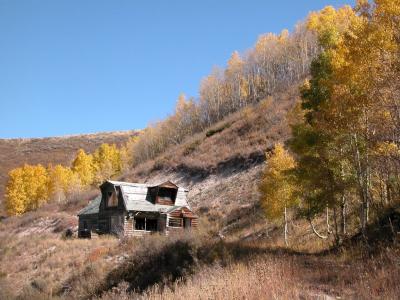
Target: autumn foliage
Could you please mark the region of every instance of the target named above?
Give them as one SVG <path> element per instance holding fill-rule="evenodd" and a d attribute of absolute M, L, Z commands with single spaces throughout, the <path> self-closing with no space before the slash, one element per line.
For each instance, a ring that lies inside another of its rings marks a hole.
<path fill-rule="evenodd" d="M 400 1 L 377 0 L 373 3 L 366 1 L 358 1 L 355 8 L 346 7 L 336 10 L 332 7 L 326 7 L 322 11 L 313 13 L 308 17 L 307 28 L 316 34 L 321 51 L 311 62 L 311 76 L 301 87 L 301 109 L 297 112 L 298 118 L 292 127 L 293 136 L 288 145 L 295 156 L 297 165 L 292 173 L 292 184 L 296 188 L 300 201 L 295 211 L 309 220 L 311 225 L 314 218 L 326 213 L 327 227 L 324 232 L 330 233 L 329 220 L 333 225 L 335 241 L 339 243 L 349 234 L 350 224 L 364 232 L 373 219 L 379 217 L 386 208 L 398 205 L 400 197 L 399 189 L 400 183 L 399 163 L 400 159 L 399 93 L 400 89 Z M 280 189 L 268 196 L 271 202 L 279 198 Z M 284 196 L 278 202 L 286 201 Z M 266 172 L 266 178 L 271 178 Z"/>
<path fill-rule="evenodd" d="M 62 202 L 73 194 L 86 189 L 92 185 L 98 185 L 103 181 L 119 175 L 132 163 L 132 147 L 135 142 L 135 138 L 133 138 L 120 148 L 115 145 L 103 144 L 92 154 L 87 154 L 84 150 L 80 149 L 77 153 L 70 167 L 59 165 L 54 166 L 50 165 L 47 168 L 41 165 L 31 165 L 25 164 L 24 166 L 11 170 L 6 188 L 6 207 L 9 214 L 15 215 L 19 215 L 31 210 L 35 210 L 43 204 L 51 200 Z"/>
<path fill-rule="evenodd" d="M 23 167 L 14 169 L 10 171 L 6 192 L 7 197 L 6 206 L 8 211 L 13 214 L 21 214 L 28 210 L 32 210 L 37 208 L 48 199 L 49 195 L 48 185 L 49 183 L 48 171 L 40 164 L 35 166 L 25 165 Z"/>
<path fill-rule="evenodd" d="M 166 119 L 151 125 L 143 131 L 134 147 L 135 157 L 134 161 L 137 165 L 162 153 L 169 147 L 179 144 L 186 138 L 204 130 L 220 121 L 229 115 L 249 105 L 256 104 L 272 95 L 285 90 L 305 79 L 309 72 L 309 67 L 312 60 L 318 53 L 319 49 L 315 33 L 307 28 L 306 23 L 299 23 L 291 34 L 285 29 L 279 34 L 268 33 L 260 36 L 252 49 L 244 54 L 234 51 L 229 59 L 225 68 L 213 68 L 210 74 L 203 79 L 199 85 L 199 98 L 187 97 L 181 93 L 178 99 L 174 113 Z"/>

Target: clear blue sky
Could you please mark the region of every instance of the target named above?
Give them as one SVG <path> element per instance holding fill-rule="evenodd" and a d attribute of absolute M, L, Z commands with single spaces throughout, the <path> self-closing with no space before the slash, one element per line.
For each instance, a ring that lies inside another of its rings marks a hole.
<path fill-rule="evenodd" d="M 216 65 L 223 66 L 234 50 L 243 51 L 251 47 L 259 35 L 268 32 L 279 32 L 284 28 L 292 29 L 297 22 L 305 17 L 310 10 L 318 10 L 328 4 L 338 7 L 346 3 L 353 5 L 355 0 L 298 0 L 230 1 L 210 0 L 187 1 L 162 0 L 156 1 L 46 0 L 0 0 L 0 105 L 1 111 L 0 138 L 25 137 L 37 137 L 144 128 L 148 123 L 161 119 L 171 112 L 180 93 L 196 96 L 200 80 Z"/>

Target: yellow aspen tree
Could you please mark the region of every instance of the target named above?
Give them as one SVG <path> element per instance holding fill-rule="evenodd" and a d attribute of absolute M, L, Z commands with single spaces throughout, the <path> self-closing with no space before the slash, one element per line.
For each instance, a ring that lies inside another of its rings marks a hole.
<path fill-rule="evenodd" d="M 84 150 L 83 149 L 79 149 L 75 159 L 74 160 L 72 164 L 72 171 L 78 175 L 80 179 L 81 183 L 83 187 L 87 186 L 93 183 L 94 175 L 93 160 L 93 156 L 90 154 L 86 154 Z"/>
<path fill-rule="evenodd" d="M 6 187 L 5 203 L 8 214 L 13 215 L 20 215 L 26 212 L 28 205 L 28 198 L 25 191 L 24 183 L 23 168 L 16 168 L 11 170 L 8 175 L 8 179 Z"/>
<path fill-rule="evenodd" d="M 228 111 L 233 112 L 239 108 L 244 106 L 245 98 L 246 95 L 242 95 L 241 83 L 243 79 L 243 70 L 244 62 L 237 51 L 234 51 L 231 56 L 227 63 L 227 67 L 225 71 L 226 93 L 226 97 L 225 102 L 228 103 Z"/>
<path fill-rule="evenodd" d="M 295 189 L 288 173 L 291 170 L 295 167 L 295 160 L 284 148 L 282 144 L 279 143 L 275 145 L 272 155 L 267 156 L 267 162 L 259 188 L 261 195 L 261 200 L 260 198 L 261 205 L 265 212 L 267 218 L 276 219 L 283 216 L 284 226 L 284 236 L 285 244 L 288 245 L 288 220 L 287 209 L 293 207 L 297 202 L 294 196 L 294 191 Z"/>
<path fill-rule="evenodd" d="M 223 85 L 221 80 L 222 76 L 222 70 L 214 68 L 211 74 L 202 80 L 200 86 L 200 105 L 203 116 L 205 120 L 205 124 L 208 126 L 219 120 L 224 116 L 224 112 L 226 109 Z"/>
<path fill-rule="evenodd" d="M 308 29 L 317 33 L 321 45 L 332 44 L 337 43 L 342 37 L 342 33 L 346 31 L 349 26 L 357 16 L 355 12 L 348 4 L 336 10 L 333 6 L 327 6 L 318 12 L 314 12 L 310 13 L 307 19 L 307 25 Z"/>
<path fill-rule="evenodd" d="M 43 204 L 47 202 L 49 198 L 48 185 L 49 178 L 48 173 L 45 167 L 40 164 L 34 166 L 26 165 L 23 167 L 24 171 L 25 190 L 29 199 L 29 210 L 34 210 L 38 208 Z"/>
<path fill-rule="evenodd" d="M 120 153 L 121 161 L 122 171 L 126 171 L 131 167 L 133 166 L 134 162 L 134 149 L 135 145 L 138 140 L 138 137 L 134 136 L 136 137 L 131 137 L 126 143 L 125 145 L 120 148 Z"/>
<path fill-rule="evenodd" d="M 23 167 L 12 170 L 9 174 L 9 178 L 6 189 L 6 205 L 8 213 L 19 215 L 27 211 L 36 209 L 48 201 L 49 197 L 48 183 L 49 179 L 47 171 L 42 165 L 29 165 L 25 164 Z"/>
<path fill-rule="evenodd" d="M 278 41 L 283 44 L 287 42 L 289 38 L 289 31 L 287 29 L 283 29 L 279 35 L 278 37 Z"/>
<path fill-rule="evenodd" d="M 49 184 L 48 188 L 49 190 L 49 194 L 51 198 L 60 202 L 65 200 L 67 196 L 75 187 L 71 185 L 75 184 L 77 183 L 73 182 L 74 174 L 71 169 L 58 164 L 54 167 L 50 165 L 48 168 L 49 180 Z"/>
<path fill-rule="evenodd" d="M 95 179 L 96 183 L 100 183 L 104 180 L 109 179 L 116 175 L 120 174 L 122 170 L 121 156 L 119 151 L 115 144 L 111 145 L 104 143 L 97 149 L 93 155 L 93 164 L 96 172 L 95 175 Z"/>

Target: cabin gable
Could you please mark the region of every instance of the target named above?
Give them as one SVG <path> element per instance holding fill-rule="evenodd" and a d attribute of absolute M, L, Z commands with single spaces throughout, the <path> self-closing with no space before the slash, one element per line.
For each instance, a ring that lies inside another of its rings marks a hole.
<path fill-rule="evenodd" d="M 100 210 L 101 212 L 108 211 L 124 211 L 125 209 L 125 205 L 123 195 L 120 186 L 116 186 L 110 183 L 110 182 L 106 182 L 100 186 L 100 189 L 102 194 L 102 198 L 100 206 Z"/>

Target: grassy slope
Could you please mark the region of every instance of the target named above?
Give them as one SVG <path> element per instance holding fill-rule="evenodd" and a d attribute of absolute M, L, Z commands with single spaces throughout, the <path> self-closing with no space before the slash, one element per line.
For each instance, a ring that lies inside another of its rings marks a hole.
<path fill-rule="evenodd" d="M 13 169 L 26 163 L 31 164 L 36 164 L 40 163 L 46 165 L 49 163 L 69 165 L 73 159 L 77 150 L 81 148 L 90 152 L 94 151 L 97 147 L 103 143 L 115 143 L 119 145 L 125 142 L 131 136 L 135 135 L 137 131 L 122 131 L 124 132 L 102 133 L 72 136 L 43 138 L 21 139 L 0 139 L 0 207 L 4 198 L 5 186 L 9 170 Z"/>
<path fill-rule="evenodd" d="M 178 181 L 191 189 L 190 199 L 193 206 L 202 216 L 202 222 L 214 228 L 224 226 L 230 217 L 235 223 L 241 207 L 260 216 L 254 205 L 257 199 L 256 180 L 259 176 L 264 158 L 264 151 L 271 148 L 274 142 L 284 140 L 289 133 L 284 117 L 296 99 L 296 93 L 293 92 L 276 99 L 260 103 L 257 107 L 243 111 L 231 116 L 214 127 L 229 124 L 224 130 L 209 137 L 204 132 L 188 139 L 185 143 L 170 149 L 161 157 L 142 165 L 125 175 L 122 179 L 136 181 L 158 181 L 166 178 Z M 30 290 L 37 282 L 45 281 L 49 274 L 47 264 L 54 265 L 55 274 L 52 283 L 41 289 L 47 292 L 51 289 L 57 290 L 65 283 L 66 278 L 85 271 L 87 266 L 82 261 L 104 246 L 102 239 L 90 243 L 79 241 L 59 241 L 61 227 L 76 226 L 76 211 L 82 206 L 82 202 L 75 204 L 70 204 L 66 207 L 55 204 L 45 206 L 38 211 L 29 213 L 21 218 L 7 218 L 0 226 L 2 245 L 0 279 L 3 286 L 7 287 L 14 281 L 13 292 L 24 293 L 25 289 Z M 47 140 L 36 141 L 38 148 L 44 151 L 53 147 Z M 25 248 L 29 248 L 28 255 L 22 260 L 17 259 Z M 115 257 L 122 255 L 122 249 L 118 248 L 109 251 L 116 252 Z M 65 252 L 69 253 L 62 263 L 60 258 Z M 25 238 L 33 234 L 33 242 Z M 78 262 L 73 262 L 76 255 L 80 256 Z M 104 262 L 104 255 L 100 254 L 100 262 Z M 105 261 L 107 271 L 112 267 Z M 240 225 L 252 231 L 245 223 Z M 112 241 L 110 249 L 115 246 Z M 93 194 L 84 197 L 90 198 Z M 50 255 L 41 255 L 50 252 Z"/>
<path fill-rule="evenodd" d="M 254 106 L 245 109 L 229 116 L 217 124 L 205 131 L 189 138 L 184 143 L 172 147 L 155 159 L 139 166 L 123 176 L 122 180 L 144 182 L 171 179 L 190 189 L 190 202 L 194 208 L 204 212 L 220 214 L 226 216 L 233 210 L 241 206 L 253 205 L 258 198 L 257 189 L 257 182 L 265 160 L 265 153 L 271 150 L 275 142 L 284 142 L 290 135 L 290 130 L 286 118 L 287 112 L 291 110 L 298 96 L 297 88 L 279 96 L 265 100 Z M 210 136 L 211 131 L 218 132 Z"/>
<path fill-rule="evenodd" d="M 108 237 L 87 241 L 74 239 L 64 240 L 60 238 L 62 230 L 76 224 L 75 212 L 84 204 L 80 199 L 67 205 L 51 204 L 44 207 L 39 211 L 29 213 L 21 218 L 7 218 L 0 225 L 0 298 L 12 297 L 18 294 L 30 299 L 41 299 L 46 296 L 74 298 L 83 298 L 99 295 L 106 299 L 124 299 L 140 297 L 159 299 L 218 298 L 308 298 L 330 296 L 369 298 L 395 298 L 400 292 L 396 283 L 400 275 L 397 261 L 399 256 L 397 248 L 390 246 L 390 251 L 376 253 L 373 260 L 350 244 L 341 254 L 322 252 L 331 246 L 332 240 L 324 241 L 315 238 L 303 221 L 294 221 L 290 227 L 290 249 L 282 249 L 281 227 L 265 220 L 257 202 L 257 183 L 263 167 L 264 153 L 270 150 L 276 141 L 285 141 L 289 136 L 289 130 L 285 116 L 297 99 L 297 89 L 230 116 L 212 128 L 219 133 L 207 137 L 206 131 L 190 138 L 185 143 L 171 148 L 159 157 L 140 166 L 124 175 L 121 179 L 136 181 L 156 181 L 172 179 L 190 188 L 190 202 L 201 217 L 200 233 L 193 237 L 189 236 L 164 238 L 155 236 L 145 240 L 127 239 L 119 240 Z M 142 289 L 145 293 L 133 295 L 125 291 L 131 289 Z M 92 198 L 94 191 L 81 199 Z M 167 289 L 162 289 L 163 282 L 167 283 Z M 219 239 L 219 235 L 225 236 L 224 242 Z M 323 221 L 318 225 L 322 229 Z"/>

